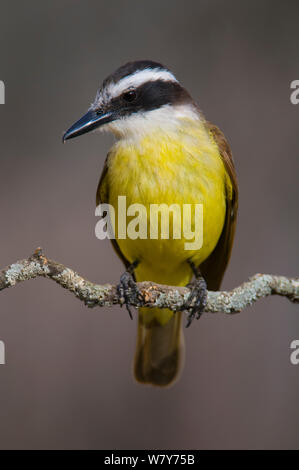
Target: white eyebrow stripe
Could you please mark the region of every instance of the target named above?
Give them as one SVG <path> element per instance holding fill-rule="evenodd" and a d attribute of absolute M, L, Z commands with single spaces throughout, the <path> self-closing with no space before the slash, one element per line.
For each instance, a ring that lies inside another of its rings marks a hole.
<path fill-rule="evenodd" d="M 159 80 L 175 82 L 178 83 L 178 81 L 175 77 L 171 72 L 166 70 L 162 70 L 158 68 L 152 69 L 148 68 L 140 71 L 137 71 L 130 75 L 125 77 L 115 84 L 113 83 L 108 86 L 107 91 L 111 97 L 115 97 L 120 95 L 124 91 L 130 87 L 138 87 L 146 82 Z"/>

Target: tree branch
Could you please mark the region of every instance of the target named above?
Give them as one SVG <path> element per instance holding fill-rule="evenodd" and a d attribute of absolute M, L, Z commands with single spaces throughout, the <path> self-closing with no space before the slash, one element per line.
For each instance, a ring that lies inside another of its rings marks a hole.
<path fill-rule="evenodd" d="M 89 307 L 100 306 L 109 306 L 120 303 L 115 284 L 97 285 L 85 279 L 71 269 L 46 257 L 40 247 L 27 259 L 21 260 L 5 268 L 0 271 L 0 291 L 6 288 L 14 286 L 19 282 L 40 277 L 45 277 L 53 280 L 63 287 L 73 293 Z M 262 274 L 257 274 L 240 286 L 230 291 L 208 292 L 206 312 L 217 313 L 215 312 L 236 313 L 241 311 L 259 299 L 271 295 L 278 295 L 287 297 L 291 302 L 299 302 L 299 279 L 292 279 L 282 276 Z M 143 298 L 143 302 L 137 301 L 131 305 L 136 306 L 168 308 L 174 311 L 179 311 L 185 303 L 190 293 L 190 289 L 185 287 L 168 286 L 156 284 L 152 282 L 142 282 L 137 284 Z"/>

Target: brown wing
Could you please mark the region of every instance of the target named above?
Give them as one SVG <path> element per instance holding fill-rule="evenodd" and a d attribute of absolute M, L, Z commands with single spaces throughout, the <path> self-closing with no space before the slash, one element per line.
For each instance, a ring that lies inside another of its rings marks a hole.
<path fill-rule="evenodd" d="M 215 248 L 209 257 L 201 264 L 200 269 L 202 275 L 207 283 L 208 289 L 213 290 L 219 290 L 222 279 L 230 257 L 235 232 L 238 203 L 238 187 L 232 154 L 229 146 L 223 134 L 219 128 L 211 123 L 206 122 L 206 126 L 208 130 L 212 135 L 218 147 L 229 178 L 233 189 L 226 188 L 226 213 L 224 226 L 218 242 Z"/>
<path fill-rule="evenodd" d="M 109 152 L 106 158 L 101 176 L 99 182 L 96 195 L 96 203 L 97 207 L 100 203 L 109 203 L 109 189 L 107 176 L 108 170 L 108 166 Z M 120 249 L 115 239 L 111 239 L 112 244 L 115 251 L 120 258 L 123 262 L 127 269 L 130 265 L 130 262 L 125 258 Z"/>

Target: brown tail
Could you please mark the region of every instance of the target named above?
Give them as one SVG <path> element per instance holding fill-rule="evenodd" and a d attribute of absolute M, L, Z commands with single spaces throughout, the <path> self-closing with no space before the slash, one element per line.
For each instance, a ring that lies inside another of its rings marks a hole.
<path fill-rule="evenodd" d="M 181 312 L 173 314 L 166 324 L 162 325 L 156 320 L 162 315 L 166 313 L 158 309 L 150 309 L 150 315 L 153 320 L 149 323 L 145 321 L 147 311 L 149 315 L 149 309 L 140 309 L 138 323 L 138 329 L 136 350 L 134 364 L 134 369 L 135 377 L 138 382 L 150 384 L 163 387 L 172 384 L 178 377 L 183 361 L 183 336 L 181 330 Z"/>

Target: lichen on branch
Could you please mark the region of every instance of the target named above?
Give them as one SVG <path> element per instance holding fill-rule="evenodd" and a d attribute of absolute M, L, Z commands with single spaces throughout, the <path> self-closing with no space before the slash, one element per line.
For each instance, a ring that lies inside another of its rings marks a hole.
<path fill-rule="evenodd" d="M 18 261 L 0 271 L 0 290 L 14 286 L 18 283 L 38 277 L 43 277 L 51 279 L 72 293 L 89 307 L 100 306 L 108 307 L 117 304 L 121 304 L 117 291 L 117 286 L 108 284 L 100 285 L 90 282 L 71 269 L 46 257 L 40 247 L 29 258 Z M 278 295 L 286 297 L 293 302 L 299 302 L 299 279 L 289 278 L 284 276 L 264 274 L 257 274 L 241 285 L 230 291 L 208 291 L 207 300 L 205 311 L 212 313 L 222 312 L 230 314 L 240 312 L 261 298 L 271 295 Z M 137 284 L 143 300 L 137 300 L 130 305 L 137 307 L 150 307 L 168 308 L 174 311 L 179 311 L 186 302 L 191 291 L 186 287 L 168 286 L 146 281 Z"/>

